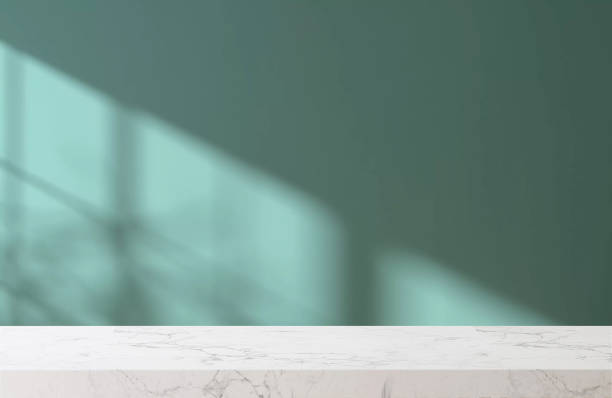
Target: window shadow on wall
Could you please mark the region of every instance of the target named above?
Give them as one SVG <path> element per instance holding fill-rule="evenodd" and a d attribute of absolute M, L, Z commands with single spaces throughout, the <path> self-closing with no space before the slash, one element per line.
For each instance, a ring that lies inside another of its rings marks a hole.
<path fill-rule="evenodd" d="M 415 258 L 434 271 L 423 277 L 433 292 L 455 291 L 461 298 L 476 289 L 447 286 L 475 286 L 529 311 L 507 312 L 503 323 L 543 323 L 608 324 L 612 255 L 611 150 L 609 105 L 611 53 L 604 39 L 612 33 L 605 21 L 612 13 L 608 5 L 534 4 L 528 2 L 448 4 L 441 8 L 420 1 L 373 8 L 364 4 L 309 4 L 177 4 L 125 2 L 89 4 L 67 2 L 60 5 L 6 3 L 0 15 L 0 34 L 7 43 L 102 93 L 113 103 L 107 138 L 111 153 L 95 185 L 107 188 L 108 202 L 95 205 L 103 228 L 86 229 L 86 236 L 101 236 L 108 249 L 90 252 L 90 262 L 117 266 L 109 280 L 92 282 L 95 276 L 78 271 L 104 316 L 85 317 L 79 322 L 168 323 L 190 319 L 192 323 L 255 324 L 259 323 L 430 324 L 487 322 L 448 299 L 437 317 L 410 317 L 416 303 L 437 308 L 427 295 L 405 294 L 414 284 L 388 285 L 389 274 L 404 278 L 401 268 L 419 273 Z M 59 187 L 57 174 L 43 183 L 67 207 L 80 202 L 78 192 Z M 20 239 L 22 212 L 11 210 L 6 222 L 16 243 Z M 23 193 L 20 183 L 6 183 L 6 201 L 18 203 Z M 19 149 L 4 155 L 11 165 L 19 162 Z M 10 263 L 20 257 L 6 251 Z M 192 195 L 193 202 L 175 199 Z M 455 309 L 459 317 L 444 315 Z"/>

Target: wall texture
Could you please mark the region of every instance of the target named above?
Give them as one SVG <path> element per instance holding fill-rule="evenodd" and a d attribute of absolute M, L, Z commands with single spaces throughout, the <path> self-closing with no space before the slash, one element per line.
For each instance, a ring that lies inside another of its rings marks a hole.
<path fill-rule="evenodd" d="M 567 1 L 193 1 L 43 1 L 3 0 L 0 7 L 0 324 L 612 324 L 612 75 L 612 3 Z"/>

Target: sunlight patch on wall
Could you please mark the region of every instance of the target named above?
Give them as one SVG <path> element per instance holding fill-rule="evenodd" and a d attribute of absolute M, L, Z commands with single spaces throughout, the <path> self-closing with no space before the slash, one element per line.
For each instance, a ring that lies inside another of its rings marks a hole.
<path fill-rule="evenodd" d="M 111 160 L 109 156 L 109 105 L 112 101 L 74 79 L 14 49 L 5 47 L 5 69 L 1 81 L 3 105 L 0 109 L 3 119 L 13 121 L 4 124 L 1 138 L 4 145 L 2 179 L 6 181 L 17 181 L 17 185 L 2 184 L 1 198 L 10 198 L 18 191 L 20 212 L 19 225 L 11 225 L 9 236 L 3 240 L 3 252 L 16 251 L 2 278 L 17 308 L 12 311 L 17 318 L 13 322 L 35 324 L 58 323 L 106 323 L 114 288 L 116 271 L 108 236 L 108 215 L 111 214 L 109 192 L 108 171 Z M 18 248 L 13 247 L 16 235 L 20 235 Z M 8 147 L 13 141 L 18 151 Z M 17 76 L 20 82 L 10 81 Z"/>
<path fill-rule="evenodd" d="M 109 99 L 76 80 L 26 55 L 21 55 L 24 79 L 23 110 L 23 130 L 25 154 L 25 166 L 28 171 L 56 184 L 63 189 L 78 196 L 92 205 L 102 209 L 108 205 L 106 176 L 112 159 L 108 158 L 109 124 Z M 32 206 L 44 206 L 44 203 L 31 203 Z"/>
<path fill-rule="evenodd" d="M 133 126 L 142 139 L 141 151 L 143 176 L 141 188 L 141 208 L 148 227 L 181 244 L 196 258 L 181 260 L 187 266 L 185 276 L 200 275 L 199 293 L 210 301 L 236 312 L 235 320 L 252 323 L 280 322 L 285 323 L 318 323 L 338 317 L 343 248 L 342 233 L 339 223 L 330 211 L 308 195 L 264 174 L 195 138 L 149 115 L 139 114 L 133 118 Z M 185 282 L 177 279 L 177 288 Z M 172 242 L 165 244 L 171 249 Z"/>
<path fill-rule="evenodd" d="M 536 311 L 499 294 L 499 293 L 485 287 L 454 270 L 451 265 L 443 265 L 428 257 L 412 253 L 408 250 L 390 249 L 381 252 L 376 260 L 377 284 L 381 324 L 432 325 L 479 325 L 502 324 L 548 324 L 552 321 Z"/>
<path fill-rule="evenodd" d="M 340 318 L 341 275 L 344 258 L 343 230 L 337 218 L 320 201 L 208 145 L 203 139 L 168 124 L 158 118 L 118 102 L 35 59 L 0 46 L 0 57 L 10 58 L 23 80 L 17 96 L 8 89 L 5 70 L 1 69 L 0 121 L 8 117 L 19 122 L 20 128 L 7 130 L 3 123 L 1 140 L 16 139 L 22 144 L 23 156 L 11 157 L 3 144 L 0 199 L 18 197 L 24 214 L 7 231 L 3 223 L 2 252 L 17 252 L 13 265 L 0 276 L 0 323 L 47 324 L 197 324 L 326 323 Z M 23 244 L 12 248 L 16 233 Z M 11 100 L 21 101 L 18 107 L 6 105 Z"/>

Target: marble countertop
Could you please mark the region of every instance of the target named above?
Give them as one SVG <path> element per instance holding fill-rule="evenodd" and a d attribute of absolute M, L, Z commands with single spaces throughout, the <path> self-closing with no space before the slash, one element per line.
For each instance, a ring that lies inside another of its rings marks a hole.
<path fill-rule="evenodd" d="M 221 370 L 499 370 L 505 369 L 596 370 L 612 371 L 612 327 L 564 327 L 0 327 L 0 371 L 31 370 L 188 370 L 202 371 Z"/>

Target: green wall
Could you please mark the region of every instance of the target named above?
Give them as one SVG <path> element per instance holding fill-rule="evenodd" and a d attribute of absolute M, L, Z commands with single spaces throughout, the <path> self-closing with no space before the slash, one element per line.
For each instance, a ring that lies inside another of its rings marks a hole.
<path fill-rule="evenodd" d="M 612 324 L 612 24 L 612 1 L 181 1 L 3 1 L 0 9 L 0 324 Z"/>

